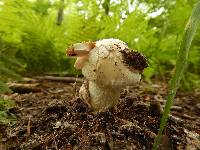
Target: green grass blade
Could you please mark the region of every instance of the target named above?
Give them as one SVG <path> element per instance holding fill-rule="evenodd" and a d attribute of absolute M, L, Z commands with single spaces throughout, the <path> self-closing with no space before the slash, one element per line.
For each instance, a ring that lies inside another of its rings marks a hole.
<path fill-rule="evenodd" d="M 163 115 L 161 119 L 161 122 L 158 134 L 154 141 L 153 150 L 156 150 L 158 147 L 161 139 L 162 133 L 167 123 L 169 112 L 170 114 L 170 109 L 173 103 L 173 100 L 180 83 L 180 81 L 183 75 L 185 67 L 187 63 L 188 55 L 190 47 L 200 21 L 200 0 L 194 8 L 191 16 L 186 26 L 182 41 L 178 55 L 176 66 L 176 70 L 174 75 L 171 80 L 169 84 L 169 90 L 167 98 L 167 101 L 165 106 Z"/>

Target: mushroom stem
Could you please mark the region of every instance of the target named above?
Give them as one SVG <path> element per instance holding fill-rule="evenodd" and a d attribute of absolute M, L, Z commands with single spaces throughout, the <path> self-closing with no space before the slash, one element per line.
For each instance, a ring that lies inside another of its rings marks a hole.
<path fill-rule="evenodd" d="M 90 100 L 90 104 L 92 108 L 93 109 L 97 111 L 105 110 L 105 109 L 109 107 L 114 106 L 117 104 L 120 94 L 121 88 L 114 88 L 111 86 L 104 86 L 95 82 L 91 81 L 89 81 L 89 86 Z"/>
<path fill-rule="evenodd" d="M 84 67 L 85 62 L 88 58 L 88 55 L 85 56 L 79 57 L 78 57 L 74 65 L 75 68 L 78 69 L 82 69 L 83 65 Z"/>

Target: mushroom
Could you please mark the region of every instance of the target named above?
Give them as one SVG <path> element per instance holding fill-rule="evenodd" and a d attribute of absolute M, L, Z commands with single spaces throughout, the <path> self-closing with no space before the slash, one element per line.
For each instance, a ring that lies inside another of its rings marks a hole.
<path fill-rule="evenodd" d="M 74 67 L 78 69 L 82 69 L 82 73 L 86 79 L 86 80 L 81 87 L 79 93 L 80 97 L 95 111 L 100 111 L 104 110 L 109 107 L 115 106 L 117 104 L 120 94 L 121 89 L 127 86 L 133 85 L 140 81 L 142 70 L 148 66 L 146 58 L 140 53 L 129 49 L 126 43 L 118 39 L 104 39 L 94 42 L 85 42 L 73 44 L 72 46 L 67 49 L 67 56 L 72 57 L 77 57 Z"/>

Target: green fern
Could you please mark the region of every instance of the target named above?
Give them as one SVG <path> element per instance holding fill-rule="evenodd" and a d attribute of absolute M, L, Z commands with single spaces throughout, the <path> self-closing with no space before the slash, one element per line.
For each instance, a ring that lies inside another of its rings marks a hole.
<path fill-rule="evenodd" d="M 22 68 L 22 66 L 17 60 L 15 57 L 15 48 L 17 48 L 9 45 L 11 44 L 4 42 L 0 39 L 0 93 L 9 92 L 11 92 L 10 91 L 6 85 L 5 82 L 10 78 L 20 79 L 20 75 L 17 73 L 20 71 L 18 67 Z"/>
<path fill-rule="evenodd" d="M 0 97 L 0 124 L 6 124 L 11 123 L 11 124 L 15 123 L 16 119 L 16 116 L 8 111 L 12 108 L 15 107 L 15 102 L 13 100 L 5 99 L 1 99 Z"/>

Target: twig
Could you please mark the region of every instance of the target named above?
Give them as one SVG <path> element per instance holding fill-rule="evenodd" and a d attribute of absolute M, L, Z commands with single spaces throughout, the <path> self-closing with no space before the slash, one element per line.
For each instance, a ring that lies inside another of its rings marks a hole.
<path fill-rule="evenodd" d="M 35 79 L 42 80 L 47 80 L 55 82 L 61 82 L 72 83 L 77 82 L 82 83 L 83 81 L 84 80 L 80 78 L 70 77 L 61 77 L 47 76 L 39 76 L 35 77 Z"/>
<path fill-rule="evenodd" d="M 173 121 L 174 123 L 178 124 L 178 125 L 190 130 L 196 128 L 196 126 L 198 126 L 197 122 L 194 121 L 194 125 L 192 125 L 186 122 L 182 119 L 178 117 L 171 115 L 169 115 L 169 120 Z"/>
<path fill-rule="evenodd" d="M 21 94 L 25 93 L 36 92 L 41 92 L 41 89 L 40 89 L 36 87 L 40 84 L 38 83 L 29 84 L 19 83 L 9 83 L 7 84 L 9 88 L 13 91 L 17 93 L 21 93 Z"/>
<path fill-rule="evenodd" d="M 30 118 L 29 116 L 28 120 L 27 131 L 27 137 L 30 136 L 31 131 L 30 127 L 31 128 L 30 122 L 31 124 Z"/>
<path fill-rule="evenodd" d="M 187 114 L 183 114 L 176 112 L 172 112 L 173 114 L 182 118 L 190 120 L 196 120 L 196 118 L 188 115 Z"/>
<path fill-rule="evenodd" d="M 171 111 L 178 111 L 179 112 L 183 110 L 183 108 L 179 106 L 172 106 L 171 109 Z M 165 105 L 161 105 L 163 109 L 165 106 Z"/>

